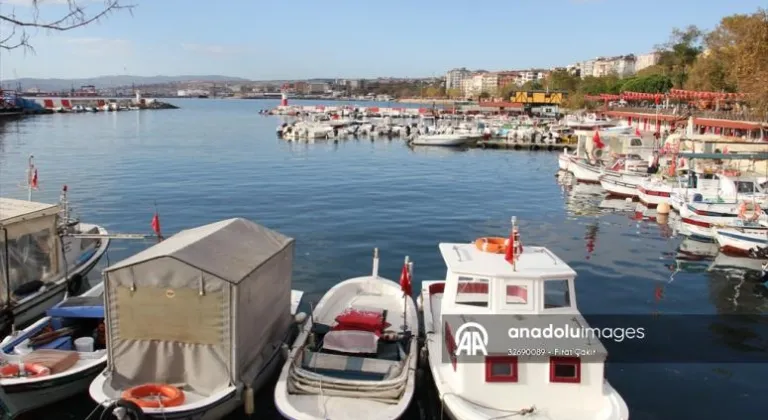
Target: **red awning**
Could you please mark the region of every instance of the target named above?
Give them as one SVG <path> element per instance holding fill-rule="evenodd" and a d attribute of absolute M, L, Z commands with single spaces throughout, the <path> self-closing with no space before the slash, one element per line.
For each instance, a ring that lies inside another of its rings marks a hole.
<path fill-rule="evenodd" d="M 651 113 L 641 113 L 621 111 L 608 111 L 604 114 L 614 117 L 631 117 L 634 119 L 648 119 L 652 121 L 656 121 L 657 116 L 659 121 L 687 121 L 684 117 L 679 116 L 659 114 Z"/>
<path fill-rule="evenodd" d="M 523 108 L 523 104 L 521 103 L 507 102 L 482 102 L 478 104 L 478 105 L 482 107 L 494 107 L 515 108 Z"/>

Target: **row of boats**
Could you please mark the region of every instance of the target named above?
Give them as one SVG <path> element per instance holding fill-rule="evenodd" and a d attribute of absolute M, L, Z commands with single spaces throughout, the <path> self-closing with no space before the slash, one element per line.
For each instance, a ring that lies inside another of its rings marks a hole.
<path fill-rule="evenodd" d="M 61 113 L 73 113 L 96 112 L 111 112 L 133 110 L 140 110 L 140 106 L 130 105 L 120 105 L 114 102 L 110 102 L 102 105 L 92 106 L 76 105 L 69 107 L 59 107 L 53 108 L 54 112 Z"/>
<path fill-rule="evenodd" d="M 306 117 L 282 123 L 276 129 L 278 138 L 293 141 L 305 140 L 310 141 L 331 139 L 335 140 L 360 137 L 407 138 L 413 145 L 454 146 L 465 146 L 482 139 L 505 139 L 509 142 L 531 143 L 544 145 L 567 141 L 573 134 L 575 129 L 600 123 L 595 116 L 579 119 L 569 116 L 560 121 L 527 117 L 468 115 L 458 119 L 437 118 L 432 115 L 420 115 L 416 121 L 394 122 L 391 117 L 368 118 L 342 117 L 336 114 L 314 113 Z M 614 133 L 624 133 L 630 130 L 626 127 L 606 127 L 605 130 Z"/>
<path fill-rule="evenodd" d="M 637 199 L 647 208 L 659 208 L 662 213 L 673 208 L 681 217 L 682 233 L 700 239 L 717 241 L 725 253 L 764 257 L 768 251 L 768 218 L 764 212 L 768 207 L 768 176 L 733 169 L 726 163 L 735 160 L 768 158 L 756 154 L 718 153 L 710 154 L 682 153 L 673 146 L 657 148 L 648 159 L 641 158 L 639 154 L 622 155 L 601 159 L 589 155 L 579 156 L 576 152 L 566 151 L 560 155 L 558 161 L 560 170 L 572 173 L 578 182 L 599 184 L 611 196 Z M 696 159 L 711 161 L 713 165 L 703 166 L 691 163 Z"/>
<path fill-rule="evenodd" d="M 280 413 L 290 419 L 400 419 L 414 397 L 417 369 L 422 361 L 430 369 L 444 412 L 456 419 L 487 419 L 529 414 L 554 419 L 628 419 L 628 407 L 602 375 L 607 352 L 598 339 L 579 344 L 591 348 L 592 357 L 487 354 L 478 361 L 459 351 L 466 346 L 465 327 L 493 314 L 521 327 L 541 313 L 566 315 L 576 326 L 589 328 L 576 306 L 575 271 L 546 247 L 523 245 L 514 219 L 509 237 L 480 238 L 470 243 L 440 243 L 438 248 L 448 270 L 444 279 L 422 281 L 416 300 L 412 290 L 413 264 L 406 256 L 398 283 L 380 275 L 378 251 L 374 251 L 372 272 L 334 285 L 306 314 L 297 312 L 304 293 L 291 287 L 295 240 L 249 220 L 234 218 L 184 230 L 103 270 L 103 280 L 79 296 L 70 285 L 93 268 L 117 235 L 70 218 L 65 195 L 59 206 L 0 198 L 3 239 L 3 283 L 9 296 L 4 305 L 10 332 L 0 344 L 0 399 L 11 418 L 87 390 L 101 411 L 100 418 L 219 419 L 240 407 L 248 414 L 254 413 L 254 395 L 274 374 L 279 376 L 273 398 Z M 159 236 L 159 219 L 152 224 Z"/>

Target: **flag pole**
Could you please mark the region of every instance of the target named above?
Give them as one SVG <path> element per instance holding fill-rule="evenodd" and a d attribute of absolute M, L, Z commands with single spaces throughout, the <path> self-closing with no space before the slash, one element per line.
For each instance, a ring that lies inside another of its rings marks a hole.
<path fill-rule="evenodd" d="M 403 332 L 407 331 L 407 301 L 408 297 L 404 290 L 403 292 L 404 303 L 403 316 Z M 410 277 L 409 256 L 406 256 L 404 262 L 404 267 L 406 271 L 406 276 Z M 410 278 L 408 278 L 408 282 L 410 283 Z"/>
<path fill-rule="evenodd" d="M 513 256 L 512 260 L 513 270 L 516 271 L 517 249 L 517 233 L 516 220 L 517 222 L 516 216 L 511 217 L 512 229 L 512 242 L 509 246 L 513 246 Z"/>
<path fill-rule="evenodd" d="M 410 285 L 412 291 L 413 277 L 413 262 L 409 262 L 408 264 L 409 280 L 409 287 Z M 406 302 L 405 309 L 407 309 L 407 305 L 410 300 L 409 298 L 412 298 L 412 296 L 408 296 L 407 298 L 406 296 Z M 404 309 L 404 321 L 406 318 L 407 314 Z M 413 304 L 412 302 L 411 300 L 411 304 Z M 407 326 L 407 322 L 405 325 Z"/>
<path fill-rule="evenodd" d="M 27 176 L 28 201 L 32 201 L 32 181 L 34 164 L 33 162 L 34 156 L 30 154 L 28 161 Z"/>

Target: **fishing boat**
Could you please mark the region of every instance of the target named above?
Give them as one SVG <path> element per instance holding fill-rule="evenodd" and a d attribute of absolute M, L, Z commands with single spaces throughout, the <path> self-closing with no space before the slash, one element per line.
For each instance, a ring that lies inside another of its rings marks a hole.
<path fill-rule="evenodd" d="M 718 227 L 713 229 L 715 238 L 722 252 L 727 254 L 746 255 L 761 255 L 768 247 L 768 222 L 763 220 L 760 227 L 747 228 L 729 227 Z"/>
<path fill-rule="evenodd" d="M 568 328 L 590 328 L 577 308 L 574 285 L 576 272 L 547 248 L 536 246 L 523 246 L 514 220 L 510 238 L 480 238 L 472 243 L 440 243 L 439 249 L 447 267 L 445 280 L 423 281 L 420 302 L 423 309 L 428 361 L 443 411 L 453 419 L 496 419 L 516 416 L 553 419 L 628 419 L 629 411 L 623 399 L 604 377 L 604 363 L 608 352 L 598 339 L 587 337 L 571 340 L 569 348 L 579 348 L 589 352 L 589 357 L 582 358 L 563 352 L 558 340 L 514 339 L 506 332 L 511 328 L 544 328 L 540 321 L 548 314 L 559 314 Z M 494 319 L 493 323 L 486 322 L 489 317 Z M 553 318 L 548 319 L 549 328 Z"/>
<path fill-rule="evenodd" d="M 47 311 L 47 316 L 26 328 L 6 337 L 0 344 L 2 365 L 0 369 L 0 399 L 8 417 L 15 418 L 24 413 L 63 400 L 86 390 L 91 382 L 104 368 L 107 360 L 104 324 L 103 284 L 101 282 L 79 296 L 70 297 Z"/>
<path fill-rule="evenodd" d="M 274 394 L 276 407 L 284 417 L 295 420 L 354 419 L 398 419 L 403 415 L 413 397 L 418 353 L 417 338 L 419 334 L 417 311 L 410 293 L 411 264 L 406 260 L 399 283 L 378 276 L 378 252 L 374 251 L 373 273 L 369 276 L 358 277 L 344 281 L 331 288 L 320 301 L 300 333 L 282 370 Z"/>
<path fill-rule="evenodd" d="M 756 201 L 741 200 L 737 202 L 725 203 L 709 203 L 697 201 L 687 203 L 680 208 L 681 224 L 683 233 L 704 238 L 714 238 L 713 227 L 730 227 L 742 229 L 751 229 L 756 230 L 765 229 L 760 222 L 766 220 L 765 213 Z"/>
<path fill-rule="evenodd" d="M 105 408 L 102 419 L 120 413 L 128 418 L 185 419 L 221 419 L 243 403 L 247 414 L 253 414 L 254 394 L 282 365 L 285 346 L 292 341 L 300 314 L 293 318 L 303 292 L 290 290 L 295 240 L 246 219 L 234 218 L 183 231 L 104 270 L 104 297 L 106 312 L 108 367 L 91 382 L 89 392 L 92 399 Z"/>
<path fill-rule="evenodd" d="M 410 142 L 412 145 L 423 146 L 459 147 L 464 146 L 470 143 L 471 139 L 470 135 L 460 134 L 421 134 L 423 135 L 418 135 Z"/>
<path fill-rule="evenodd" d="M 4 261 L 0 269 L 0 305 L 0 330 L 7 334 L 10 327 L 24 327 L 44 314 L 47 309 L 62 301 L 66 294 L 75 294 L 79 292 L 84 278 L 105 254 L 110 242 L 106 229 L 98 225 L 83 223 L 72 217 L 67 197 L 68 189 L 64 186 L 61 193 L 59 204 L 49 204 L 31 201 L 32 186 L 38 184 L 34 174 L 30 184 L 29 201 L 0 197 L 0 261 Z M 89 234 L 93 237 L 79 237 Z"/>

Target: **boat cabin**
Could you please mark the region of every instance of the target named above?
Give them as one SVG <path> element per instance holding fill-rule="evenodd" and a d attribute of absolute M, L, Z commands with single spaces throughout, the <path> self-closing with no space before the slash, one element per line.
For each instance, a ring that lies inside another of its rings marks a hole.
<path fill-rule="evenodd" d="M 440 379 L 450 384 L 451 391 L 468 400 L 491 405 L 498 409 L 511 410 L 534 406 L 558 412 L 589 413 L 599 409 L 603 405 L 604 361 L 608 353 L 595 336 L 570 337 L 564 340 L 553 337 L 543 338 L 530 331 L 548 327 L 583 331 L 590 328 L 578 311 L 574 285 L 576 272 L 546 247 L 524 246 L 510 264 L 503 253 L 485 252 L 477 243 L 442 243 L 439 248 L 447 267 L 445 282 L 433 282 L 429 286 L 430 303 L 434 328 L 442 330 L 443 356 Z M 486 355 L 467 356 L 457 351 L 461 340 L 459 328 L 468 322 L 477 322 L 487 330 Z M 513 330 L 521 335 L 512 335 Z"/>
<path fill-rule="evenodd" d="M 13 300 L 21 300 L 26 296 L 36 292 L 45 282 L 56 280 L 61 269 L 62 249 L 58 233 L 58 217 L 60 210 L 58 205 L 6 198 L 0 198 L 0 302 L 4 306 L 9 297 Z"/>

